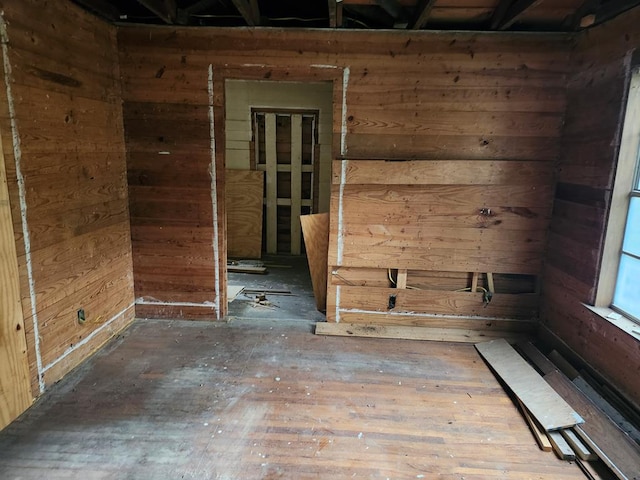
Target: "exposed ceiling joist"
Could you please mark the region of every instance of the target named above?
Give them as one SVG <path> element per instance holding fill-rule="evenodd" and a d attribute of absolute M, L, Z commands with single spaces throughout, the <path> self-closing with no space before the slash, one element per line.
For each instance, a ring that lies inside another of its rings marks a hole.
<path fill-rule="evenodd" d="M 408 24 L 408 17 L 407 13 L 402 5 L 396 0 L 375 0 L 377 5 L 381 7 L 384 11 L 394 19 L 394 27 L 399 28 L 406 28 Z"/>
<path fill-rule="evenodd" d="M 118 9 L 107 0 L 76 0 L 78 4 L 82 5 L 82 6 L 100 16 L 108 20 L 113 21 L 117 21 L 120 17 L 120 13 Z"/>
<path fill-rule="evenodd" d="M 576 30 L 579 28 L 583 18 L 588 15 L 594 12 L 600 4 L 600 0 L 584 0 L 580 6 L 570 15 L 565 19 L 563 23 L 563 27 L 569 30 Z"/>
<path fill-rule="evenodd" d="M 163 23 L 189 26 L 232 27 L 244 24 L 254 26 L 274 24 L 282 28 L 340 28 L 372 30 L 405 27 L 416 30 L 461 30 L 472 31 L 509 30 L 570 32 L 602 24 L 632 8 L 640 8 L 640 0 L 563 0 L 563 7 L 556 8 L 554 0 L 306 0 L 134 0 L 70 0 L 87 10 L 111 22 L 154 24 Z M 478 9 L 463 7 L 472 4 L 485 5 L 479 15 Z M 536 7 L 544 2 L 543 8 Z"/>
<path fill-rule="evenodd" d="M 520 16 L 530 9 L 540 4 L 543 0 L 502 0 L 496 9 L 491 24 L 491 28 L 495 30 L 504 30 L 508 28 L 516 22 Z"/>
<path fill-rule="evenodd" d="M 417 3 L 413 20 L 410 24 L 410 28 L 415 30 L 423 28 L 426 24 L 430 16 L 432 9 L 435 4 L 436 0 L 419 0 L 418 5 Z"/>
<path fill-rule="evenodd" d="M 142 5 L 152 12 L 168 24 L 172 24 L 176 23 L 177 13 L 177 9 L 176 0 L 136 0 Z"/>
<path fill-rule="evenodd" d="M 249 26 L 258 26 L 261 24 L 260 17 L 260 13 L 258 4 L 257 0 L 232 0 L 234 5 Z"/>
<path fill-rule="evenodd" d="M 601 5 L 595 13 L 598 24 L 604 22 L 634 7 L 638 6 L 638 0 L 611 0 Z"/>
<path fill-rule="evenodd" d="M 220 0 L 201 0 L 183 9 L 187 14 L 196 14 L 205 11 L 210 8 L 217 4 Z"/>
<path fill-rule="evenodd" d="M 328 0 L 329 20 L 329 24 L 331 28 L 342 27 L 343 21 L 343 4 L 342 0 Z"/>

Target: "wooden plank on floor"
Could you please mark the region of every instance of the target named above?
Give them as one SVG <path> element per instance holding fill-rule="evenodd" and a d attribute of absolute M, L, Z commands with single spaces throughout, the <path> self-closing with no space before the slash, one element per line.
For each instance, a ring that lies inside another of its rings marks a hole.
<path fill-rule="evenodd" d="M 522 402 L 545 430 L 550 431 L 573 426 L 584 421 L 544 380 L 503 338 L 475 345 L 477 350 L 498 375 Z"/>
<path fill-rule="evenodd" d="M 548 357 L 552 363 L 556 365 L 557 369 L 563 372 L 570 380 L 574 380 L 580 375 L 578 371 L 571 365 L 569 361 L 564 358 L 560 353 L 553 349 L 548 355 Z"/>
<path fill-rule="evenodd" d="M 554 451 L 559 458 L 565 460 L 575 460 L 575 454 L 571 447 L 567 442 L 563 436 L 560 431 L 547 432 Z"/>
<path fill-rule="evenodd" d="M 266 267 L 257 266 L 239 265 L 227 265 L 227 272 L 241 273 L 264 274 L 267 272 Z"/>
<path fill-rule="evenodd" d="M 320 311 L 326 311 L 327 279 L 327 263 L 329 236 L 329 213 L 316 214 L 300 216 L 300 222 L 302 227 L 307 257 L 317 309 Z"/>
<path fill-rule="evenodd" d="M 544 375 L 558 370 L 556 366 L 541 352 L 530 342 L 528 341 L 517 344 L 518 350 Z"/>
<path fill-rule="evenodd" d="M 317 322 L 315 330 L 315 335 L 345 336 L 398 339 L 421 340 L 467 343 L 473 343 L 493 337 L 522 339 L 523 335 L 514 332 L 494 331 L 480 331 L 469 329 L 443 328 L 397 325 L 361 324 L 323 322 Z"/>
<path fill-rule="evenodd" d="M 291 214 L 290 226 L 291 232 L 291 246 L 290 251 L 292 255 L 299 255 L 301 244 L 301 228 L 299 219 L 301 212 L 302 182 L 302 114 L 293 114 L 291 118 Z"/>
<path fill-rule="evenodd" d="M 572 429 L 564 429 L 560 432 L 575 453 L 580 459 L 589 461 L 598 459 L 598 456 L 588 448 L 578 436 Z"/>
<path fill-rule="evenodd" d="M 265 113 L 265 133 L 266 177 L 266 249 L 267 253 L 273 254 L 277 253 L 277 162 L 276 139 L 276 115 L 272 113 Z"/>
<path fill-rule="evenodd" d="M 533 435 L 541 450 L 546 451 L 551 451 L 553 448 L 546 431 L 544 431 L 531 415 L 522 402 L 518 399 L 517 399 L 520 409 Z"/>
<path fill-rule="evenodd" d="M 570 403 L 585 420 L 584 424 L 578 427 L 575 431 L 615 474 L 622 480 L 627 480 L 637 478 L 640 461 L 640 448 L 610 420 L 582 393 L 563 375 L 559 372 L 553 372 L 544 376 L 545 381 L 555 389 L 566 401 Z"/>

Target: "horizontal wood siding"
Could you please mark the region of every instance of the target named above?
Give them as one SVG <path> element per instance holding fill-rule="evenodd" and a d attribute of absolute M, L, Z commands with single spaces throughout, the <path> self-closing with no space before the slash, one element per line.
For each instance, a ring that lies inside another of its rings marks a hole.
<path fill-rule="evenodd" d="M 134 274 L 137 316 L 163 318 L 193 318 L 216 319 L 215 263 L 213 246 L 214 224 L 212 196 L 212 181 L 209 169 L 211 162 L 209 113 L 207 86 L 207 69 L 203 67 L 198 78 L 200 94 L 196 101 L 189 103 L 164 103 L 161 89 L 155 102 L 125 101 L 123 108 L 128 160 L 128 174 Z"/>
<path fill-rule="evenodd" d="M 636 339 L 585 308 L 581 303 L 594 304 L 602 254 L 603 242 L 617 161 L 628 85 L 628 69 L 631 52 L 640 42 L 640 11 L 635 10 L 607 24 L 587 31 L 579 36 L 567 93 L 568 101 L 558 172 L 558 180 L 551 223 L 542 294 L 542 322 L 568 346 L 638 404 L 640 400 L 640 344 Z"/>
<path fill-rule="evenodd" d="M 428 290 L 406 292 L 399 297 L 398 309 L 419 309 L 422 313 L 529 319 L 538 317 L 535 288 L 520 293 L 531 295 L 519 303 L 513 286 L 502 291 L 511 298 L 483 307 L 482 295 L 448 290 L 449 274 L 470 275 L 472 271 L 522 275 L 527 278 L 540 275 L 553 196 L 554 162 L 557 158 L 566 100 L 564 92 L 571 44 L 566 36 L 551 35 L 408 32 L 384 32 L 155 28 L 121 27 L 119 33 L 124 100 L 129 104 L 185 109 L 206 103 L 206 86 L 203 79 L 210 64 L 229 78 L 266 80 L 333 81 L 333 173 L 329 271 L 349 269 L 357 277 L 371 273 L 377 287 L 388 289 L 387 269 L 412 269 L 407 282 L 424 282 L 425 276 L 434 271 Z M 342 277 L 338 271 L 329 281 L 328 303 L 340 308 L 386 310 L 388 292 L 365 288 L 344 296 L 353 304 L 340 303 L 335 296 Z M 194 211 L 210 207 L 182 175 L 176 175 L 170 190 L 161 195 L 163 202 L 189 202 Z M 147 193 L 132 186 L 131 194 L 133 226 L 154 207 Z M 128 131 L 130 170 L 137 169 L 136 147 L 143 146 L 133 123 Z M 162 258 L 167 268 L 181 264 L 178 251 L 148 258 L 150 268 Z M 192 121 L 183 117 L 166 138 L 191 130 Z M 148 141 L 166 136 L 160 124 L 149 129 Z M 198 156 L 197 138 L 192 135 L 184 150 Z M 133 238 L 136 256 L 144 253 L 136 246 L 153 239 Z M 341 184 L 342 162 L 348 160 L 345 184 Z M 183 222 L 190 217 L 186 209 L 173 217 Z M 157 226 L 178 226 L 168 219 L 158 220 Z M 336 309 L 328 308 L 328 320 L 336 320 Z M 145 276 L 136 261 L 136 278 Z M 384 322 L 386 315 L 376 315 L 376 322 Z M 414 160 L 410 162 L 385 162 L 380 160 Z M 158 144 L 147 153 L 157 155 Z M 216 107 L 224 105 L 216 95 Z M 204 163 L 196 171 L 204 175 Z M 439 284 L 437 272 L 445 272 Z"/>
<path fill-rule="evenodd" d="M 0 117 L 21 283 L 21 292 L 33 392 L 58 380 L 133 319 L 133 288 L 131 247 L 128 215 L 125 154 L 120 99 L 121 95 L 115 29 L 68 2 L 42 2 L 27 0 L 22 2 L 2 2 L 8 40 L 5 62 L 10 68 L 5 71 L 0 92 L 2 109 Z M 77 322 L 77 309 L 85 309 L 85 324 Z M 24 178 L 24 190 L 18 187 L 19 176 Z"/>

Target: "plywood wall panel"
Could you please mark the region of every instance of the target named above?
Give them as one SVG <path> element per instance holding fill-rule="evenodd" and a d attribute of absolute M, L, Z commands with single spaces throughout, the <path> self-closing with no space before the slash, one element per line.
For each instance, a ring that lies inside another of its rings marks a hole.
<path fill-rule="evenodd" d="M 133 318 L 133 285 L 127 200 L 126 171 L 115 29 L 67 2 L 4 2 L 2 6 L 9 42 L 4 53 L 11 70 L 4 79 L 0 97 L 2 134 L 20 141 L 20 149 L 15 150 L 12 141 L 3 145 L 11 151 L 10 196 L 18 259 L 32 389 L 36 395 L 88 356 Z M 79 308 L 85 308 L 87 322 L 81 325 L 76 321 Z M 20 174 L 24 179 L 24 192 L 17 186 Z"/>

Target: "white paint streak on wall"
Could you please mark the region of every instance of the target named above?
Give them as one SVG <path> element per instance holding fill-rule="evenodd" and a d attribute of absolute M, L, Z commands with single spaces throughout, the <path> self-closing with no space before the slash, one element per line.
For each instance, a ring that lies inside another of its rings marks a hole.
<path fill-rule="evenodd" d="M 343 93 L 342 104 L 342 113 L 341 136 L 341 155 L 342 157 L 346 156 L 347 152 L 346 138 L 347 134 L 347 93 L 350 71 L 349 67 L 345 67 L 343 71 L 343 88 L 342 95 Z"/>
<path fill-rule="evenodd" d="M 336 316 L 335 314 L 336 319 L 336 323 L 339 323 L 341 319 L 340 316 L 341 311 L 340 307 L 340 303 L 341 287 L 339 284 L 337 287 L 336 285 Z"/>
<path fill-rule="evenodd" d="M 34 332 L 34 347 L 36 358 L 36 364 L 38 372 L 38 381 L 40 393 L 44 393 L 45 385 L 43 377 L 42 356 L 41 358 L 39 326 L 36 304 L 35 284 L 32 265 L 30 235 L 27 219 L 26 189 L 21 164 L 22 160 L 21 143 L 17 123 L 11 84 L 11 65 L 8 54 L 8 44 L 9 40 L 3 10 L 0 14 L 0 40 L 2 44 L 2 49 L 4 72 L 4 76 L 10 119 L 17 181 L 19 197 L 21 220 L 25 253 L 25 259 L 27 271 L 33 328 Z"/>
<path fill-rule="evenodd" d="M 337 266 L 342 266 L 343 258 L 344 236 L 343 213 L 343 205 L 344 189 L 346 182 L 346 173 L 349 161 L 344 159 L 341 163 L 341 172 L 338 203 L 338 220 L 337 243 Z"/>
<path fill-rule="evenodd" d="M 88 343 L 92 339 L 99 333 L 104 330 L 108 327 L 119 318 L 126 313 L 126 311 L 132 308 L 136 304 L 132 303 L 131 304 L 104 323 L 81 341 L 77 343 L 71 347 L 67 348 L 63 354 L 55 360 L 47 365 L 43 369 L 43 373 L 47 371 L 65 358 L 73 352 Z"/>
<path fill-rule="evenodd" d="M 152 299 L 154 300 L 148 300 L 142 297 L 137 298 L 135 303 L 138 305 L 151 305 L 170 306 L 193 307 L 215 307 L 217 303 L 206 301 L 201 303 L 193 302 L 168 302 Z"/>
<path fill-rule="evenodd" d="M 210 136 L 210 144 L 211 162 L 210 166 L 211 186 L 211 191 L 213 214 L 213 227 L 214 233 L 213 240 L 213 244 L 215 271 L 215 300 L 216 316 L 219 321 L 221 317 L 220 304 L 220 266 L 219 243 L 218 209 L 217 192 L 216 157 L 215 132 L 214 107 L 213 68 L 210 63 L 208 70 L 208 86 L 209 108 Z"/>

